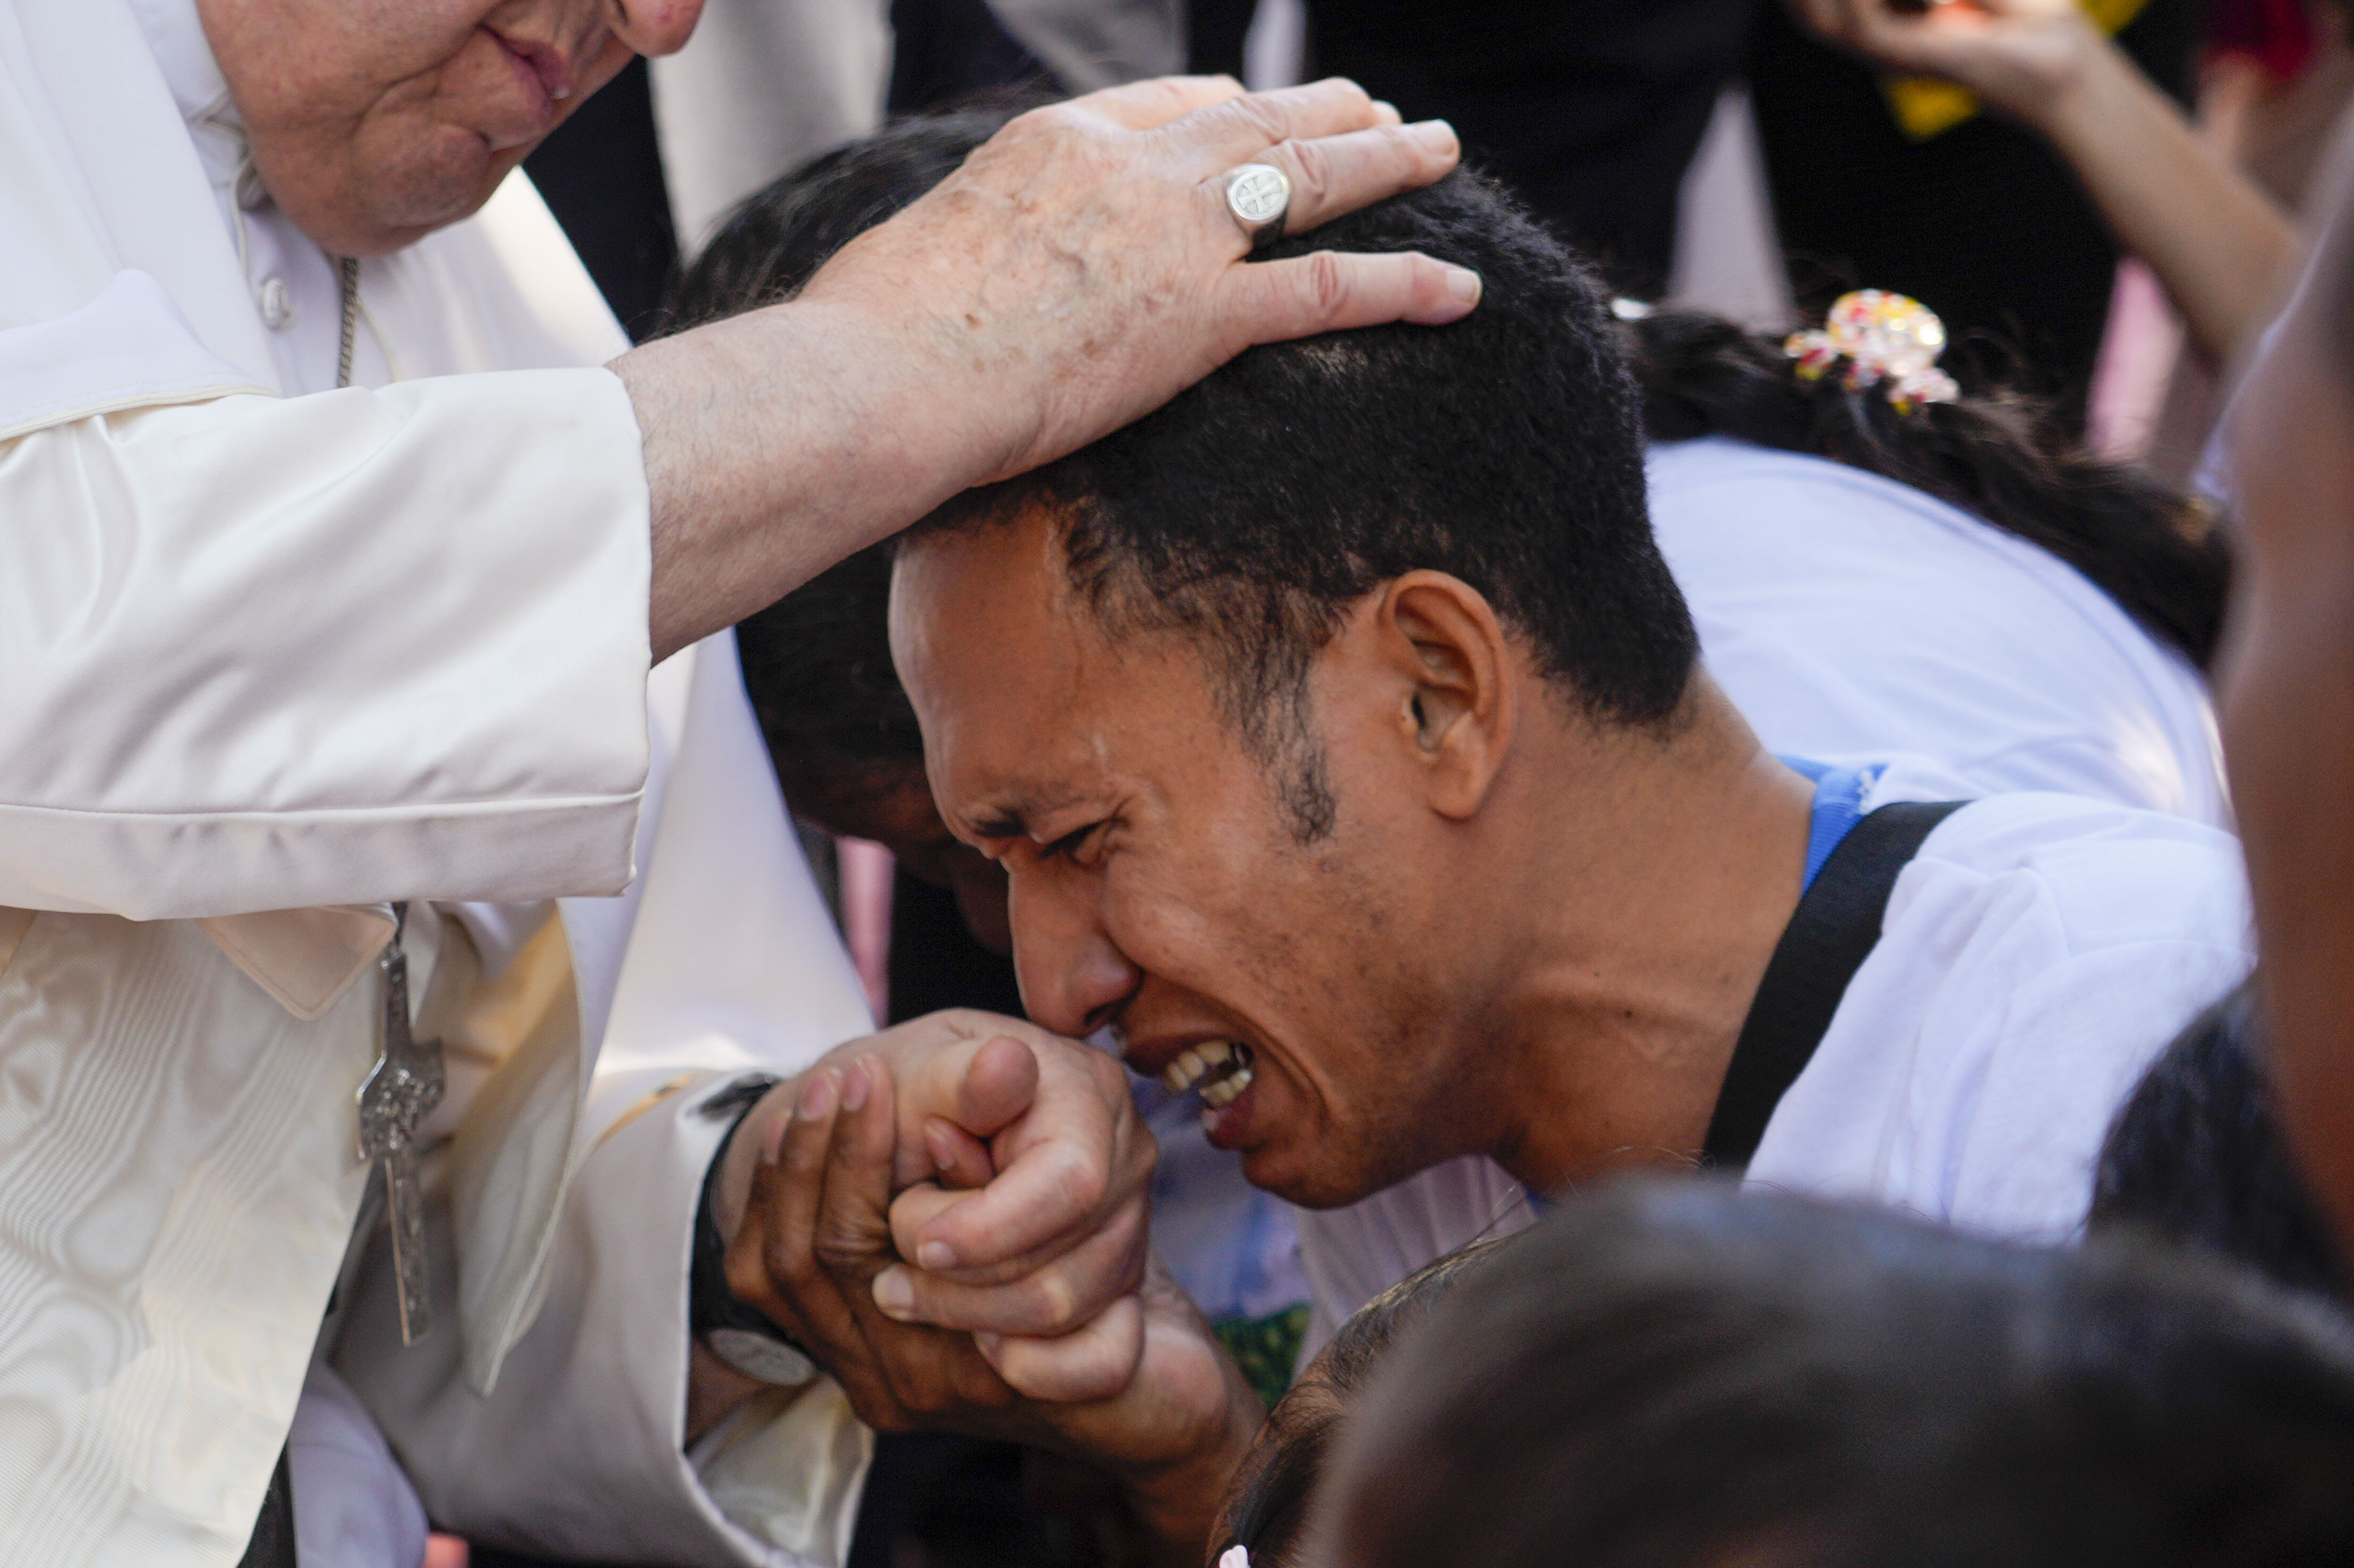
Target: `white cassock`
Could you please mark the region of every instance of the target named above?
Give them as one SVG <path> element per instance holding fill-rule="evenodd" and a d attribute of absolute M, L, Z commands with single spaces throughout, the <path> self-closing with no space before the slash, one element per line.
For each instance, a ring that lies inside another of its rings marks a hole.
<path fill-rule="evenodd" d="M 1975 1177 L 1943 1194 L 1896 1182 L 1888 1172 L 1926 1152 L 1885 1101 L 1899 1086 L 1836 1067 L 1832 1039 L 1789 1093 L 1751 1168 L 1751 1180 L 1881 1198 L 2005 1234 L 2048 1236 L 2069 1232 L 2089 1200 L 2090 1161 L 2107 1119 L 2142 1065 L 2245 967 L 2247 931 L 2237 847 L 2221 831 L 2232 818 L 2205 681 L 2180 654 L 2158 643 L 2088 579 L 2048 553 L 1915 489 L 1829 461 L 1710 438 L 1653 448 L 1646 461 L 1651 513 L 1661 549 L 1691 606 L 1707 668 L 1776 753 L 1849 762 L 1903 754 L 1934 760 L 1946 778 L 1900 769 L 1935 798 L 2055 790 L 2088 798 L 2052 814 L 2045 835 L 2084 834 L 2107 845 L 1953 873 L 1967 887 L 1995 876 L 2105 933 L 2118 920 L 2143 943 L 2107 970 L 2063 963 L 2073 934 L 2063 922 L 2022 927 L 1997 964 L 1981 946 L 1949 977 L 1931 956 L 1963 940 L 1961 921 L 2008 917 L 2008 907 L 1917 894 L 1956 925 L 1921 936 L 1913 980 L 1939 1010 L 1882 1019 L 1874 1041 L 1891 1074 L 1951 1048 L 1968 1063 L 2012 1062 L 2011 1098 L 1998 1104 L 2048 1156 L 2018 1168 L 2046 1186 L 2031 1198 L 2010 1189 L 1998 1204 Z M 1532 1223 L 1524 1192 L 1492 1161 L 1474 1156 L 1437 1166 L 1353 1206 L 1298 1214 L 1301 1255 L 1316 1300 L 1304 1353 L 1311 1353 L 1352 1310 L 1417 1268 L 1473 1238 Z M 1934 1084 L 1906 1080 L 1902 1090 L 1954 1118 L 1993 1119 L 1959 1066 Z M 1843 1121 L 1860 1136 L 1884 1137 L 1891 1164 L 1870 1179 L 1827 1129 Z M 2141 905 L 2149 865 L 2181 865 L 2182 885 Z M 1941 849 L 1988 813 L 1980 807 L 1940 829 L 1929 842 Z M 1906 950 L 1893 920 L 1865 974 Z M 1925 863 L 1899 884 L 1899 903 L 1933 874 Z M 1808 1139 L 1788 1134 L 1810 1104 Z M 2208 956 L 2177 961 L 2178 941 Z M 1984 1137 L 1975 1159 L 1999 1164 Z"/>
<path fill-rule="evenodd" d="M 699 1107 L 749 1068 L 790 1069 L 872 1022 L 790 833 L 723 635 L 648 673 L 648 505 L 639 429 L 609 359 L 625 345 L 557 229 L 518 174 L 478 217 L 360 269 L 354 388 L 334 392 L 340 314 L 333 265 L 241 176 L 243 143 L 190 0 L 16 0 L 0 10 L 0 1563 L 232 1564 L 241 1553 L 317 1348 L 360 1393 L 440 1522 L 481 1540 L 566 1555 L 717 1564 L 839 1562 L 869 1441 L 829 1382 L 765 1396 L 684 1452 L 689 1226 L 721 1125 Z M 355 1151 L 355 1091 L 377 1052 L 376 957 L 397 899 L 416 898 L 408 933 L 419 1024 L 447 1038 L 451 1082 L 427 1169 L 438 1328 L 416 1348 L 398 1346 L 381 1253 L 360 1223 L 370 1174 Z"/>

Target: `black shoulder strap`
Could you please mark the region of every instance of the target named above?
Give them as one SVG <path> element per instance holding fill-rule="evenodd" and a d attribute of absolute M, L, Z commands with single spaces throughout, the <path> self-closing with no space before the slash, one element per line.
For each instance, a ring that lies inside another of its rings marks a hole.
<path fill-rule="evenodd" d="M 1810 1060 L 1856 971 L 1877 942 L 1894 881 L 1935 826 L 1965 802 L 1895 802 L 1860 819 L 1830 854 L 1799 903 L 1771 958 L 1735 1046 L 1707 1133 L 1702 1157 L 1710 1168 L 1738 1171 L 1747 1165 L 1778 1102 Z"/>

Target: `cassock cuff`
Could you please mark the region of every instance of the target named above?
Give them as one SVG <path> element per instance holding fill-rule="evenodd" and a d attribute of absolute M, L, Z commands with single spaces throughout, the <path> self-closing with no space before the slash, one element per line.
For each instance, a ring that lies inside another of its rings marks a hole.
<path fill-rule="evenodd" d="M 720 1074 L 696 1079 L 633 1116 L 626 1111 L 605 1131 L 580 1175 L 579 1199 L 597 1213 L 599 1251 L 609 1245 L 676 1260 L 659 1289 L 634 1293 L 631 1340 L 652 1364 L 656 1344 L 670 1375 L 660 1394 L 667 1465 L 645 1456 L 649 1471 L 661 1467 L 676 1482 L 677 1530 L 684 1535 L 690 1510 L 713 1544 L 731 1550 L 727 1562 L 790 1568 L 836 1568 L 845 1562 L 874 1438 L 832 1379 L 756 1393 L 688 1448 L 684 1442 L 690 1320 L 689 1290 L 693 1226 L 710 1165 L 735 1117 L 706 1108 L 747 1075 Z M 649 1552 L 676 1553 L 681 1541 L 646 1542 Z M 624 1225 L 642 1233 L 633 1245 L 616 1233 Z"/>
<path fill-rule="evenodd" d="M 0 446 L 0 515 L 42 517 L 47 547 L 28 550 L 0 584 L 0 905 L 156 920 L 413 898 L 506 901 L 615 892 L 627 884 L 650 751 L 645 708 L 651 554 L 642 438 L 626 388 L 610 370 L 573 369 L 454 376 L 289 399 L 241 396 L 80 420 Z"/>

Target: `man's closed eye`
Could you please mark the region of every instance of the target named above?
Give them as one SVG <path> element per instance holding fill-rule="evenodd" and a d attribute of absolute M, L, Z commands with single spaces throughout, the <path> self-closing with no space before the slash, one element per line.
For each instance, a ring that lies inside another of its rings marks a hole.
<path fill-rule="evenodd" d="M 1099 821 L 1074 831 L 1041 846 L 1038 853 L 1041 859 L 1062 859 L 1077 863 L 1082 850 L 1087 848 L 1107 823 Z"/>

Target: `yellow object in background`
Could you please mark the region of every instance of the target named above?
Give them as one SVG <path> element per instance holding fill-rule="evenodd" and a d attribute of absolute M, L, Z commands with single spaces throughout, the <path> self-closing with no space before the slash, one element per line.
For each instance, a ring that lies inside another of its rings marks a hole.
<path fill-rule="evenodd" d="M 1882 88 L 1899 127 L 1914 141 L 1926 141 L 1978 114 L 1982 106 L 1973 92 L 1949 80 L 1933 77 L 1884 78 Z M 2084 9 L 2105 34 L 2114 37 L 2139 13 L 2147 0 L 2079 0 Z"/>

